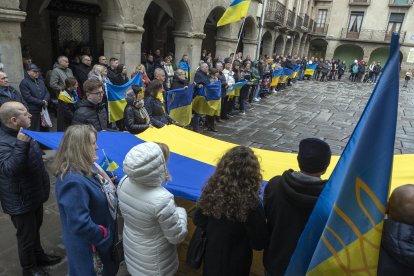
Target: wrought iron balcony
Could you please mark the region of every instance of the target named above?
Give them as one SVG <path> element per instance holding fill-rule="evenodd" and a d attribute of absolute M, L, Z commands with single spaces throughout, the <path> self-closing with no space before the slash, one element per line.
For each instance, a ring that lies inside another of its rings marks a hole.
<path fill-rule="evenodd" d="M 359 32 L 349 32 L 347 28 L 343 28 L 341 34 L 341 39 L 358 40 L 369 41 L 382 42 L 386 42 L 390 41 L 392 33 L 388 32 L 384 30 L 379 30 L 363 29 Z M 400 32 L 400 43 L 401 43 L 405 40 L 406 32 Z"/>
<path fill-rule="evenodd" d="M 284 23 L 285 13 L 286 9 L 284 5 L 279 2 L 275 0 L 270 0 L 267 5 L 267 6 L 265 14 L 265 22 L 269 27 L 273 27 L 277 25 L 281 25 Z"/>
<path fill-rule="evenodd" d="M 286 25 L 291 28 L 293 29 L 294 27 L 295 19 L 295 15 L 293 11 L 289 10 L 288 11 L 287 16 L 287 20 Z"/>
<path fill-rule="evenodd" d="M 371 0 L 349 0 L 349 5 L 360 6 L 366 6 L 370 5 Z"/>
<path fill-rule="evenodd" d="M 390 0 L 389 2 L 389 6 L 392 7 L 406 7 L 408 8 L 412 6 L 413 4 L 413 0 Z"/>
<path fill-rule="evenodd" d="M 325 35 L 327 34 L 329 24 L 325 24 L 325 23 L 323 24 L 314 24 L 314 26 L 312 30 L 313 33 Z"/>
<path fill-rule="evenodd" d="M 302 31 L 303 18 L 299 16 L 297 16 L 296 19 L 296 24 L 295 29 L 299 31 Z"/>
<path fill-rule="evenodd" d="M 282 25 L 284 23 L 285 19 L 286 10 L 286 6 L 278 1 L 277 0 L 276 7 L 276 21 L 277 23 Z"/>

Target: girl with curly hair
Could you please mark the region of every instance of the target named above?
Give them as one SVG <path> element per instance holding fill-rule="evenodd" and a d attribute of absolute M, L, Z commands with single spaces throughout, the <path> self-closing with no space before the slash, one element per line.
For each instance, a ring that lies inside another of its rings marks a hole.
<path fill-rule="evenodd" d="M 229 150 L 218 163 L 215 173 L 209 179 L 199 199 L 193 220 L 196 225 L 206 231 L 207 243 L 204 259 L 204 268 L 203 275 L 249 275 L 252 259 L 252 249 L 261 250 L 267 246 L 268 236 L 266 228 L 264 212 L 260 198 L 260 191 L 262 180 L 258 158 L 250 148 L 243 146 L 238 146 Z"/>

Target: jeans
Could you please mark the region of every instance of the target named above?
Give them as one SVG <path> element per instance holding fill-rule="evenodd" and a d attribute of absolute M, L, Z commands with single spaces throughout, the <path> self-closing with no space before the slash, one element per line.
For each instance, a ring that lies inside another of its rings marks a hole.
<path fill-rule="evenodd" d="M 408 87 L 408 84 L 409 80 L 405 80 L 403 87 Z"/>
<path fill-rule="evenodd" d="M 259 98 L 261 89 L 261 84 L 259 81 L 259 83 L 256 87 L 255 91 L 254 92 L 253 98 Z"/>
<path fill-rule="evenodd" d="M 250 88 L 251 87 L 246 85 L 242 87 L 240 91 L 239 102 L 239 108 L 240 112 L 245 112 L 245 101 L 246 101 L 249 94 Z"/>
<path fill-rule="evenodd" d="M 12 215 L 11 218 L 14 226 L 17 230 L 16 234 L 17 240 L 19 258 L 20 264 L 24 271 L 27 271 L 36 267 L 37 265 L 36 260 L 36 256 L 44 254 L 40 241 L 40 235 L 39 231 L 43 221 L 43 205 L 40 205 L 37 209 L 24 214 L 18 215 Z"/>

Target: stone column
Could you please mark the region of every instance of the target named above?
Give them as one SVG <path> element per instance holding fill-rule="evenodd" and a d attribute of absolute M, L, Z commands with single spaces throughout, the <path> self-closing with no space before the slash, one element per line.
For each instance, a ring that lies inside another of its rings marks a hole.
<path fill-rule="evenodd" d="M 3 71 L 8 75 L 10 84 L 17 89 L 20 82 L 23 78 L 23 71 L 21 47 L 20 39 L 21 37 L 21 28 L 20 23 L 25 21 L 26 13 L 18 10 L 0 8 L 0 66 Z"/>
<path fill-rule="evenodd" d="M 190 59 L 191 72 L 190 75 L 192 81 L 201 56 L 201 52 L 202 42 L 206 35 L 203 33 L 194 33 L 182 31 L 174 31 L 173 34 L 175 38 L 175 55 L 177 63 L 180 61 L 183 55 L 188 55 Z"/>
<path fill-rule="evenodd" d="M 238 39 L 236 38 L 231 38 L 217 37 L 215 38 L 216 42 L 216 57 L 220 56 L 222 59 L 223 61 L 225 57 L 229 57 L 231 53 L 235 53 L 236 51 Z"/>
<path fill-rule="evenodd" d="M 294 37 L 291 37 L 289 41 L 287 42 L 286 43 L 286 55 L 292 55 L 294 42 Z"/>
<path fill-rule="evenodd" d="M 129 73 L 133 72 L 136 66 L 141 63 L 141 49 L 142 35 L 144 31 L 142 27 L 131 24 L 126 24 L 119 26 L 106 24 L 102 24 L 105 56 L 106 56 L 108 60 L 113 57 L 120 59 L 120 63 L 124 63 L 127 67 Z"/>
<path fill-rule="evenodd" d="M 295 37 L 293 44 L 293 47 L 291 55 L 294 56 L 294 55 L 298 55 L 301 41 L 302 39 L 302 35 L 304 34 L 300 33 L 298 37 Z"/>
<path fill-rule="evenodd" d="M 257 41 L 255 40 L 244 39 L 243 42 L 243 57 L 245 57 L 248 55 L 250 55 L 252 58 L 256 56 L 257 45 Z"/>

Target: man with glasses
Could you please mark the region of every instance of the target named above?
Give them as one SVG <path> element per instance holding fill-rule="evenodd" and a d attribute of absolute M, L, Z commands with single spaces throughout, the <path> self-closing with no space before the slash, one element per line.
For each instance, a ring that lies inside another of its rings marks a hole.
<path fill-rule="evenodd" d="M 40 74 L 40 69 L 34 64 L 28 64 L 26 67 L 26 71 L 25 78 L 21 82 L 19 87 L 23 98 L 26 101 L 29 111 L 32 115 L 30 130 L 37 131 L 48 131 L 49 128 L 41 126 L 41 114 L 42 108 L 47 108 L 50 97 L 49 91 L 47 89 L 43 80 L 39 78 Z"/>
<path fill-rule="evenodd" d="M 0 71 L 0 106 L 2 105 L 6 102 L 12 101 L 16 101 L 22 103 L 26 106 L 26 103 L 23 98 L 19 91 L 18 91 L 9 84 L 7 73 Z"/>
<path fill-rule="evenodd" d="M 74 70 L 74 72 L 73 72 L 80 86 L 81 85 L 82 86 L 84 82 L 88 79 L 88 74 L 91 70 L 91 63 L 92 61 L 90 56 L 86 55 L 82 55 L 81 58 L 81 63 L 73 68 Z"/>
<path fill-rule="evenodd" d="M 86 96 L 86 99 L 82 100 L 79 104 L 77 109 L 74 113 L 72 124 L 89 124 L 94 126 L 97 131 L 101 131 L 107 129 L 108 124 L 107 119 L 107 111 L 102 101 L 104 93 L 101 81 L 95 80 L 86 80 L 83 86 L 83 90 Z"/>

